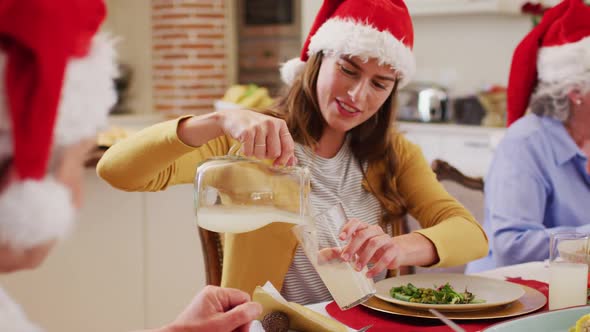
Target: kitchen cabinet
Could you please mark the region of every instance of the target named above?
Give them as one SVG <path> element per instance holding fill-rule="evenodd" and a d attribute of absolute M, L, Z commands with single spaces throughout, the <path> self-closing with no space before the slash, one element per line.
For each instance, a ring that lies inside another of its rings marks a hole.
<path fill-rule="evenodd" d="M 504 128 L 495 128 L 446 124 L 431 124 L 404 122 L 399 122 L 399 129 L 408 139 L 421 147 L 423 153 L 428 161 L 431 162 L 435 159 L 442 159 L 448 162 L 467 175 L 472 176 L 485 176 L 492 160 L 494 149 L 501 138 L 505 130 Z"/>
<path fill-rule="evenodd" d="M 236 7 L 237 19 L 238 59 L 237 63 L 238 69 L 238 83 L 243 84 L 253 83 L 268 88 L 272 96 L 277 95 L 282 85 L 279 69 L 279 65 L 299 55 L 301 46 L 301 1 L 285 0 L 251 0 L 247 1 L 241 0 L 234 3 Z"/>
<path fill-rule="evenodd" d="M 195 294 L 205 286 L 205 272 L 202 252 L 193 204 L 193 188 L 191 184 L 170 187 L 163 192 L 149 193 L 143 193 L 145 200 L 144 216 L 145 226 L 144 240 L 145 266 L 144 274 L 145 280 L 145 305 L 146 327 L 158 327 L 174 319 L 188 304 Z"/>

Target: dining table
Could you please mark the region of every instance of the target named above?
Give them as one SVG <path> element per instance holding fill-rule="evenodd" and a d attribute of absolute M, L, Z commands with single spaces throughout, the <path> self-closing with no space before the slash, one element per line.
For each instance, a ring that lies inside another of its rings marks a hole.
<path fill-rule="evenodd" d="M 549 272 L 548 263 L 546 262 L 530 262 L 497 268 L 483 272 L 473 273 L 472 275 L 501 280 L 515 281 L 518 283 L 529 286 L 534 285 L 537 289 L 544 288 L 545 297 L 549 280 Z M 425 319 L 404 317 L 392 314 L 374 313 L 382 319 L 402 320 L 404 324 L 402 328 L 398 328 L 399 331 L 451 331 L 451 329 L 439 321 L 428 319 L 426 325 L 424 323 Z M 347 323 L 337 317 L 332 317 L 327 309 L 331 306 L 332 311 L 336 310 L 333 301 L 310 304 L 307 307 L 323 315 L 330 317 L 335 318 L 345 324 Z M 501 319 L 496 319 L 492 320 L 484 320 L 480 322 L 467 321 L 462 327 L 467 331 L 480 331 L 487 326 L 504 321 Z M 533 314 L 547 309 L 547 304 L 546 306 L 527 314 Z M 362 308 L 363 312 L 370 316 L 372 310 L 367 308 Z M 374 332 L 389 330 L 383 328 L 379 329 L 370 328 L 369 332 L 376 331 Z M 518 318 L 523 316 L 504 318 L 504 320 Z M 357 331 L 352 326 L 350 331 Z M 361 325 L 368 322 L 359 322 Z"/>

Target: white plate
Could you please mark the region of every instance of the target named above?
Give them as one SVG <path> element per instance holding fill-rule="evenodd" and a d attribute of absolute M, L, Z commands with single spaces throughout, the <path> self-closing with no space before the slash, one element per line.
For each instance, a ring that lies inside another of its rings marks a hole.
<path fill-rule="evenodd" d="M 426 274 L 406 275 L 382 280 L 376 283 L 376 288 L 377 292 L 375 296 L 382 300 L 403 306 L 421 310 L 426 310 L 430 308 L 434 308 L 441 311 L 470 311 L 484 309 L 496 306 L 507 304 L 515 301 L 525 294 L 524 289 L 517 284 L 489 278 L 459 274 Z M 390 296 L 390 289 L 411 283 L 418 288 L 435 288 L 448 282 L 456 291 L 461 292 L 466 290 L 474 294 L 476 299 L 485 300 L 485 303 L 463 304 L 429 304 L 415 303 L 399 300 Z"/>

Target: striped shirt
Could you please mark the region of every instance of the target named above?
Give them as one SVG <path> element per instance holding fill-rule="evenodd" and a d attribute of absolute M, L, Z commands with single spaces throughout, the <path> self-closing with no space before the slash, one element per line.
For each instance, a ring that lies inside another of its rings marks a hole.
<path fill-rule="evenodd" d="M 354 157 L 347 141 L 333 158 L 323 158 L 314 154 L 309 148 L 296 143 L 295 153 L 300 165 L 309 167 L 311 174 L 311 190 L 310 199 L 313 211 L 320 213 L 339 203 L 342 205 L 348 218 L 355 218 L 370 224 L 378 224 L 381 216 L 381 208 L 377 198 L 362 187 L 363 174 L 355 157 Z M 333 298 L 299 245 L 293 260 L 286 275 L 281 293 L 286 299 L 303 305 L 313 303 L 329 301 Z M 373 279 L 378 280 L 383 279 L 386 273 L 385 271 Z M 318 232 L 322 231 L 321 227 L 318 227 Z M 322 238 L 322 233 L 317 235 Z M 367 165 L 362 166 L 366 169 Z"/>

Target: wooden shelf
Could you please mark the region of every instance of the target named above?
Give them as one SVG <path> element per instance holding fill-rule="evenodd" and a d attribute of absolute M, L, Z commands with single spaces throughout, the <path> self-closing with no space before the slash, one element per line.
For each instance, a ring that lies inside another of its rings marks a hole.
<path fill-rule="evenodd" d="M 238 52 L 237 63 L 237 81 L 241 84 L 247 84 L 251 83 L 268 88 L 273 98 L 282 86 L 280 76 L 279 65 L 299 55 L 301 46 L 301 6 L 299 0 L 282 0 L 290 4 L 292 16 L 289 24 L 270 24 L 264 25 L 246 24 L 246 0 L 239 0 L 237 4 L 237 20 L 238 24 L 237 37 Z M 250 4 L 260 6 L 266 1 L 276 1 L 274 0 L 259 1 Z"/>

